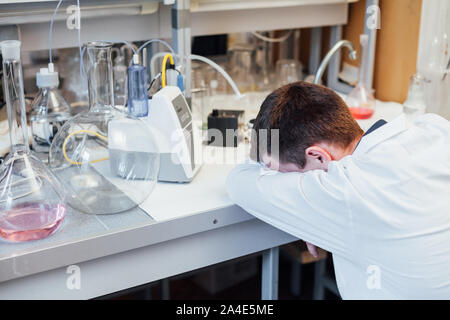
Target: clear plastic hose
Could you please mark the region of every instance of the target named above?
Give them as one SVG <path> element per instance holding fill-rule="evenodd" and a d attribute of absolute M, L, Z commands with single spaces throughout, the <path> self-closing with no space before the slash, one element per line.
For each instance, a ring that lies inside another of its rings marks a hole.
<path fill-rule="evenodd" d="M 51 20 L 49 32 L 49 62 L 52 63 L 52 40 L 53 28 L 54 20 L 56 16 L 56 14 L 63 0 L 59 0 L 59 1 L 53 13 Z"/>

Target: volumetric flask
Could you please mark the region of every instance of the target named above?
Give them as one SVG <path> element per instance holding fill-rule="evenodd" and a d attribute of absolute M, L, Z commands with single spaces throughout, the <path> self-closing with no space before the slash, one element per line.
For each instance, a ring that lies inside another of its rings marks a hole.
<path fill-rule="evenodd" d="M 7 107 L 11 146 L 11 150 L 0 167 L 0 237 L 8 241 L 17 242 L 36 240 L 46 237 L 53 233 L 60 225 L 64 218 L 66 210 L 62 185 L 54 175 L 45 166 L 38 158 L 31 154 L 29 149 L 23 84 L 22 69 L 20 57 L 20 41 L 8 40 L 0 43 L 3 59 L 3 77 L 5 96 Z"/>

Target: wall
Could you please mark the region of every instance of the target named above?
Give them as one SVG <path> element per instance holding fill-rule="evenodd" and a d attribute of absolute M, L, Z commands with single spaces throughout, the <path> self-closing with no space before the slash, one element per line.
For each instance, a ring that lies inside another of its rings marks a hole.
<path fill-rule="evenodd" d="M 378 30 L 377 39 L 375 68 L 374 73 L 374 86 L 376 98 L 385 101 L 391 101 L 402 102 L 406 99 L 409 82 L 409 77 L 416 72 L 416 65 L 418 46 L 422 0 L 380 0 L 381 18 L 381 29 Z M 361 0 L 358 2 L 350 5 L 349 14 L 349 22 L 344 29 L 344 38 L 348 39 L 356 44 L 359 43 L 359 34 L 363 32 L 364 24 L 364 17 L 365 1 Z"/>

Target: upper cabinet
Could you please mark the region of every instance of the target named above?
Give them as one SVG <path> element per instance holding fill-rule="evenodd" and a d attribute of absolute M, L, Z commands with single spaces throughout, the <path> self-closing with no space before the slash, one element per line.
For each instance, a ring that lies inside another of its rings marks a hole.
<path fill-rule="evenodd" d="M 348 15 L 348 4 L 353 1 L 341 0 L 181 0 L 186 4 L 190 4 L 190 23 L 192 36 L 283 29 L 338 25 L 346 24 Z M 175 0 L 80 0 L 81 8 L 81 33 L 83 41 L 105 39 L 114 40 L 119 39 L 133 41 L 144 40 L 154 38 L 170 38 L 172 34 L 172 23 L 171 10 Z M 58 1 L 24 0 L 0 0 L 0 26 L 18 25 L 24 50 L 48 49 L 48 43 L 47 38 L 50 20 Z M 76 5 L 77 1 L 73 0 L 64 0 L 55 17 L 53 44 L 55 48 L 76 46 L 74 30 L 66 27 L 67 20 L 73 12 L 69 7 Z"/>

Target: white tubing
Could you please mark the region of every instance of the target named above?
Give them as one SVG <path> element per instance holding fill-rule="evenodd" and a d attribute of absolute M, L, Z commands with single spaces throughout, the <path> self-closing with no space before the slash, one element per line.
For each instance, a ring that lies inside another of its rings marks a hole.
<path fill-rule="evenodd" d="M 215 69 L 225 78 L 232 88 L 238 98 L 242 98 L 243 96 L 240 92 L 235 83 L 226 71 L 221 67 L 213 61 L 205 57 L 198 55 L 191 54 L 190 57 L 191 60 L 198 60 L 203 62 L 209 65 Z M 169 52 L 161 52 L 152 56 L 150 63 L 152 75 L 152 79 L 155 77 L 153 73 L 154 73 L 155 68 L 154 63 L 155 62 L 157 58 L 161 57 L 168 53 Z"/>
<path fill-rule="evenodd" d="M 159 39 L 152 39 L 147 41 L 138 48 L 137 52 L 133 52 L 136 54 L 136 53 L 139 54 L 142 49 L 146 46 L 152 43 L 160 43 L 164 45 L 172 52 L 170 52 L 174 57 L 175 55 L 175 53 L 173 49 L 166 41 Z M 131 66 L 132 61 L 130 60 L 129 66 Z M 153 77 L 152 78 L 153 80 Z"/>
<path fill-rule="evenodd" d="M 255 31 L 254 31 L 250 33 L 259 39 L 270 43 L 276 43 L 283 42 L 288 39 L 291 35 L 293 31 L 291 30 L 290 30 L 287 32 L 282 36 L 278 38 L 270 38 L 262 35 Z"/>
<path fill-rule="evenodd" d="M 53 26 L 57 11 L 62 3 L 63 0 L 59 0 L 59 1 L 53 13 L 50 24 L 49 35 L 49 63 L 52 63 L 52 40 L 53 30 Z"/>
<path fill-rule="evenodd" d="M 150 44 L 155 42 L 160 43 L 164 45 L 170 50 L 172 54 L 176 54 L 175 53 L 173 49 L 166 41 L 158 39 L 152 39 L 148 41 L 147 41 L 139 47 L 138 52 L 139 53 L 143 48 L 149 44 Z"/>
<path fill-rule="evenodd" d="M 214 68 L 220 73 L 221 73 L 230 85 L 238 98 L 240 98 L 243 96 L 240 92 L 235 83 L 226 71 L 221 67 L 213 61 L 205 57 L 198 55 L 190 55 L 190 58 L 194 60 L 198 60 L 208 64 Z"/>

